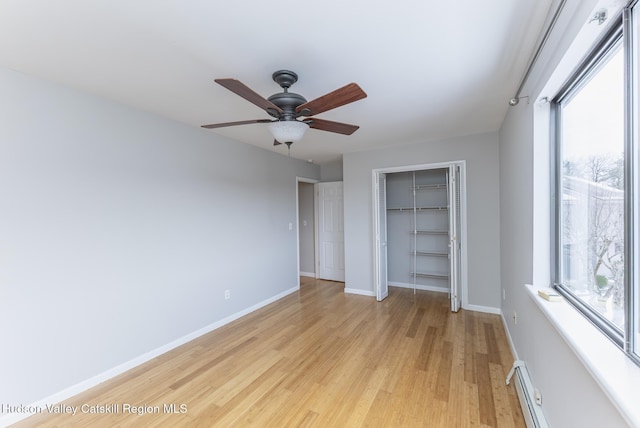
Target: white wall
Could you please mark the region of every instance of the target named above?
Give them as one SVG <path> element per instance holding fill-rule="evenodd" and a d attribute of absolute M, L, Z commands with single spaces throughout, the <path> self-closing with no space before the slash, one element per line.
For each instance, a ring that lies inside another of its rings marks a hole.
<path fill-rule="evenodd" d="M 500 232 L 499 209 L 498 136 L 495 132 L 477 135 L 465 136 L 436 141 L 419 143 L 378 150 L 345 154 L 343 158 L 345 202 L 345 240 L 346 288 L 369 294 L 374 294 L 373 271 L 372 169 L 467 160 L 468 270 L 469 285 L 468 292 L 468 304 L 495 309 L 500 308 L 500 281 L 499 238 Z"/>
<path fill-rule="evenodd" d="M 296 176 L 319 179 L 319 167 L 221 137 L 209 131 L 177 123 L 0 68 L 0 325 L 2 329 L 0 360 L 0 403 L 29 404 L 298 286 L 296 232 L 287 226 L 296 221 Z M 224 300 L 224 289 L 231 289 L 231 300 Z"/>
<path fill-rule="evenodd" d="M 549 171 L 548 146 L 541 145 L 542 140 L 548 143 L 549 131 L 539 122 L 549 120 L 544 106 L 538 102 L 539 96 L 554 95 L 540 92 L 557 68 L 559 62 L 578 32 L 588 20 L 597 1 L 569 0 L 550 40 L 523 94 L 531 97 L 522 100 L 517 107 L 510 108 L 500 131 L 500 159 L 501 283 L 507 293 L 502 307 L 509 333 L 519 358 L 526 361 L 534 384 L 542 392 L 544 412 L 551 427 L 619 427 L 627 425 L 613 404 L 525 290 L 524 284 L 533 283 L 543 287 L 549 285 L 549 247 L 550 243 L 549 218 Z M 517 313 L 517 325 L 513 320 L 513 313 Z"/>

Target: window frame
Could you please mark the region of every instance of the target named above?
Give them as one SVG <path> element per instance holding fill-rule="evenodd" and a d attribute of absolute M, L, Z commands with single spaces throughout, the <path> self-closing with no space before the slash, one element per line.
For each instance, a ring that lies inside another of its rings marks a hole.
<path fill-rule="evenodd" d="M 636 349 L 635 337 L 639 334 L 640 304 L 635 304 L 638 282 L 634 271 L 636 250 L 640 242 L 636 232 L 638 224 L 634 205 L 640 202 L 636 184 L 639 166 L 638 155 L 633 147 L 637 145 L 635 107 L 638 102 L 636 78 L 640 72 L 633 50 L 636 35 L 632 34 L 632 25 L 638 26 L 637 17 L 632 16 L 632 8 L 626 8 L 614 22 L 611 28 L 591 50 L 550 102 L 550 137 L 551 205 L 551 246 L 550 250 L 551 264 L 551 283 L 558 292 L 608 338 L 627 354 L 636 364 L 640 365 L 640 350 Z M 618 46 L 622 50 L 624 65 L 623 69 L 624 93 L 624 250 L 624 328 L 621 329 L 574 295 L 561 283 L 564 253 L 561 247 L 563 243 L 562 230 L 563 201 L 562 192 L 562 107 L 589 82 L 591 77 L 595 75 Z"/>

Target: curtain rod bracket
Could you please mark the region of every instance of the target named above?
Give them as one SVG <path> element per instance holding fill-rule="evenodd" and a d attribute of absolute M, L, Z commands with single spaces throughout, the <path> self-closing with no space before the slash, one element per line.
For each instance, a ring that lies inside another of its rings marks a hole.
<path fill-rule="evenodd" d="M 594 15 L 589 22 L 590 23 L 595 21 L 598 25 L 602 25 L 607 19 L 608 18 L 608 14 L 607 9 L 599 9 Z"/>
<path fill-rule="evenodd" d="M 518 105 L 521 99 L 526 98 L 527 100 L 527 105 L 529 102 L 529 96 L 521 96 L 519 97 L 515 97 L 509 100 L 509 104 L 510 106 L 514 106 Z"/>

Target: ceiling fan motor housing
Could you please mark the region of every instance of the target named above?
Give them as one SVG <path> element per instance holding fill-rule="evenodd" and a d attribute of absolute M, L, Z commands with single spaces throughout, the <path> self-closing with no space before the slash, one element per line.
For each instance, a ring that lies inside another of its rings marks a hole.
<path fill-rule="evenodd" d="M 302 96 L 298 94 L 289 92 L 284 92 L 275 94 L 269 97 L 268 100 L 283 110 L 284 113 L 279 115 L 276 111 L 267 111 L 271 116 L 285 120 L 293 120 L 299 115 L 294 111 L 298 106 L 307 102 L 307 100 Z"/>
<path fill-rule="evenodd" d="M 307 102 L 305 98 L 299 94 L 288 92 L 288 88 L 298 81 L 298 77 L 295 72 L 287 70 L 279 70 L 273 73 L 272 77 L 275 82 L 283 88 L 284 92 L 275 94 L 267 99 L 285 112 L 281 114 L 273 110 L 267 112 L 272 116 L 280 119 L 281 120 L 293 120 L 301 114 L 295 112 L 295 110 L 298 106 Z"/>

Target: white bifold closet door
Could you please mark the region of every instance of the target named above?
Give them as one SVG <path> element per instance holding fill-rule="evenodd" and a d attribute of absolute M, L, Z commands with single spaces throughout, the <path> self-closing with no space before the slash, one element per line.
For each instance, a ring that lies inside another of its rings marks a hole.
<path fill-rule="evenodd" d="M 378 196 L 376 211 L 377 215 L 376 240 L 376 257 L 378 261 L 375 281 L 377 282 L 376 297 L 378 301 L 384 300 L 388 295 L 387 246 L 387 223 L 386 190 L 386 176 L 384 173 L 376 174 L 375 191 Z"/>
<path fill-rule="evenodd" d="M 447 186 L 448 190 L 449 222 L 450 252 L 449 250 L 450 266 L 450 289 L 451 311 L 456 312 L 460 309 L 461 303 L 460 292 L 461 270 L 461 257 L 460 234 L 461 225 L 460 216 L 460 165 L 451 165 L 449 169 Z"/>

